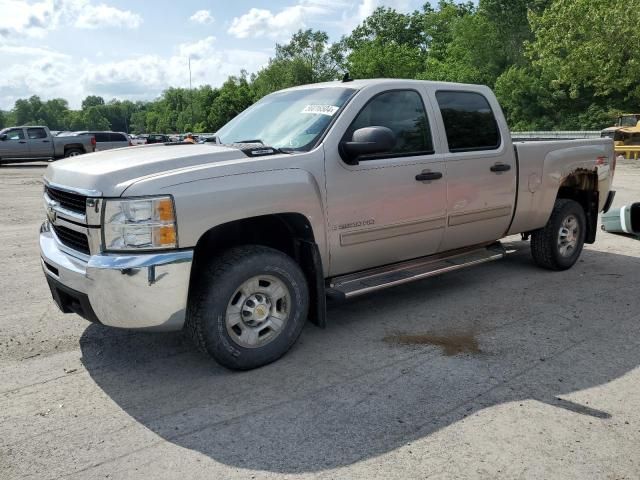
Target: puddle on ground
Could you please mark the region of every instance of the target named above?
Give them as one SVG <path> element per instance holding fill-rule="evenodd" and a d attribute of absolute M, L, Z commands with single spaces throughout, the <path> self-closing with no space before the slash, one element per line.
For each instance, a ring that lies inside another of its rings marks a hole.
<path fill-rule="evenodd" d="M 384 338 L 385 342 L 398 345 L 431 345 L 441 347 L 445 355 L 452 356 L 464 353 L 481 353 L 478 343 L 474 336 L 466 334 L 456 335 L 448 335 L 444 336 L 427 334 L 415 334 L 411 335 L 391 335 Z"/>

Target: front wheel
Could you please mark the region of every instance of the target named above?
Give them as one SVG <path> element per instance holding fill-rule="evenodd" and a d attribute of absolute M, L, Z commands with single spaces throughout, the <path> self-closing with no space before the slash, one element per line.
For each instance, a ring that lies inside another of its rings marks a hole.
<path fill-rule="evenodd" d="M 555 204 L 550 218 L 544 228 L 534 231 L 531 237 L 531 250 L 534 261 L 539 266 L 552 270 L 565 270 L 571 268 L 577 261 L 582 251 L 586 235 L 586 217 L 582 206 L 574 200 L 566 199 L 558 199 Z"/>
<path fill-rule="evenodd" d="M 305 276 L 295 261 L 280 251 L 260 246 L 245 246 L 231 249 L 212 261 L 196 279 L 191 293 L 185 329 L 197 347 L 227 368 L 245 370 L 265 365 L 278 359 L 288 351 L 300 335 L 307 316 L 309 297 Z"/>

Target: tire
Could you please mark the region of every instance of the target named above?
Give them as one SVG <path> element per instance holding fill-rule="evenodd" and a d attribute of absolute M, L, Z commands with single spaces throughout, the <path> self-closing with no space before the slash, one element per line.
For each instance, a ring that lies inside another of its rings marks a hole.
<path fill-rule="evenodd" d="M 209 354 L 220 364 L 233 370 L 246 370 L 263 366 L 280 358 L 291 348 L 301 333 L 308 313 L 309 295 L 305 276 L 295 261 L 280 251 L 261 246 L 244 246 L 230 249 L 214 260 L 197 276 L 190 295 L 185 326 L 186 333 L 200 350 Z"/>
<path fill-rule="evenodd" d="M 545 227 L 533 232 L 531 238 L 531 250 L 534 261 L 538 266 L 551 270 L 560 271 L 569 269 L 576 263 L 583 249 L 587 226 L 585 213 L 581 205 L 574 200 L 566 199 L 558 199 L 555 204 L 551 215 Z"/>
<path fill-rule="evenodd" d="M 65 152 L 64 157 L 66 158 L 83 154 L 84 153 L 81 149 L 73 148 L 66 151 Z"/>

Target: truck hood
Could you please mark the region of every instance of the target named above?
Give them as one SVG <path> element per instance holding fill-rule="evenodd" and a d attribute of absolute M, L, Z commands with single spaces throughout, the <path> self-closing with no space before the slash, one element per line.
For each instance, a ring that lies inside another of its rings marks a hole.
<path fill-rule="evenodd" d="M 116 197 L 121 195 L 127 187 L 144 178 L 171 171 L 200 165 L 249 162 L 257 160 L 246 156 L 240 149 L 211 144 L 176 144 L 172 145 L 154 144 L 146 146 L 138 146 L 111 150 L 68 158 L 50 164 L 44 175 L 46 181 L 63 186 L 97 192 L 106 197 Z"/>

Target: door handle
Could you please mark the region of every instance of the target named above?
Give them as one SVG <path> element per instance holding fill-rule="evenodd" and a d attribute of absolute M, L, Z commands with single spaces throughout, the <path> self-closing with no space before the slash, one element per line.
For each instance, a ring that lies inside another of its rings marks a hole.
<path fill-rule="evenodd" d="M 490 167 L 491 172 L 503 172 L 511 170 L 511 166 L 507 164 L 506 164 L 497 163 Z"/>
<path fill-rule="evenodd" d="M 42 143 L 49 143 L 49 140 L 42 140 Z"/>
<path fill-rule="evenodd" d="M 28 142 L 25 141 L 20 141 L 17 143 L 24 144 Z"/>
<path fill-rule="evenodd" d="M 441 172 L 423 172 L 423 173 L 416 175 L 415 178 L 416 181 L 425 181 L 436 180 L 441 179 L 443 175 L 442 174 Z"/>

